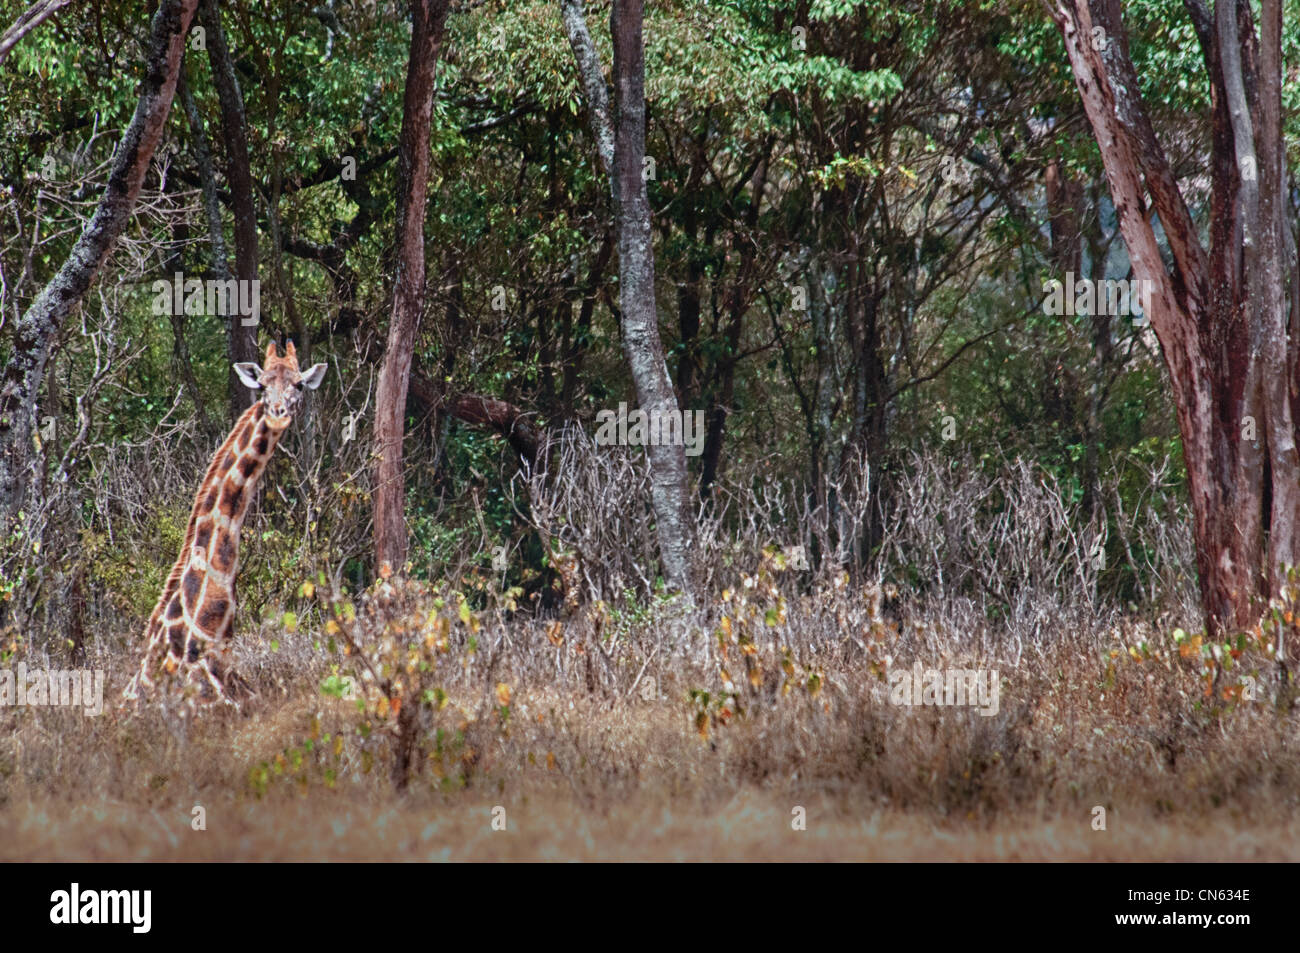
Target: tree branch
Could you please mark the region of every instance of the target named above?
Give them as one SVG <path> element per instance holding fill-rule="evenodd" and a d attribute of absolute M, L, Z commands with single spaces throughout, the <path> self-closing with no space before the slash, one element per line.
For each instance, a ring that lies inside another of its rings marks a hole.
<path fill-rule="evenodd" d="M 614 164 L 614 134 L 607 89 L 600 61 L 587 26 L 582 0 L 561 0 L 561 13 L 566 35 L 573 51 L 584 90 L 590 124 L 600 160 L 607 174 L 611 176 Z"/>
<path fill-rule="evenodd" d="M 39 0 L 20 16 L 10 28 L 0 35 L 0 65 L 4 62 L 10 52 L 26 35 L 63 7 L 69 4 L 72 0 Z"/>
<path fill-rule="evenodd" d="M 39 294 L 15 328 L 10 357 L 0 381 L 0 514 L 14 515 L 19 507 L 26 479 L 35 406 L 52 349 L 68 315 L 76 308 L 129 222 L 154 153 L 162 137 L 174 95 L 187 32 L 198 0 L 162 0 L 153 19 L 145 72 L 135 112 L 119 143 L 102 199 L 62 267 Z"/>

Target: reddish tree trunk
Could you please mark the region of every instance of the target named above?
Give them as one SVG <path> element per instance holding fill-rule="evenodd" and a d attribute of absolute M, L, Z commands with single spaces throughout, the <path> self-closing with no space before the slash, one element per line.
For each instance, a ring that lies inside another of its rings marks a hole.
<path fill-rule="evenodd" d="M 424 228 L 429 168 L 429 138 L 433 100 L 435 70 L 443 36 L 448 4 L 446 0 L 411 0 L 413 27 L 404 99 L 398 173 L 396 271 L 392 313 L 377 389 L 375 428 L 374 538 L 376 568 L 401 571 L 406 561 L 408 542 L 404 511 L 403 446 L 406 400 L 415 341 L 424 304 L 425 284 Z"/>
<path fill-rule="evenodd" d="M 1135 275 L 1153 286 L 1148 317 L 1159 340 L 1174 391 L 1193 513 L 1199 579 L 1208 629 L 1215 638 L 1252 626 L 1262 597 L 1277 591 L 1281 567 L 1298 563 L 1296 521 L 1300 513 L 1300 471 L 1289 382 L 1300 341 L 1288 341 L 1282 279 L 1284 253 L 1280 109 L 1280 3 L 1263 0 L 1263 29 L 1257 40 L 1248 4 L 1221 0 L 1213 18 L 1202 0 L 1187 0 L 1211 81 L 1213 109 L 1211 247 L 1206 251 L 1145 110 L 1122 23 L 1119 0 L 1061 0 L 1051 11 L 1061 31 L 1086 113 L 1095 134 Z M 1172 268 L 1166 267 L 1154 232 L 1152 210 L 1157 214 L 1172 256 Z"/>
<path fill-rule="evenodd" d="M 522 460 L 536 466 L 538 454 L 543 445 L 544 429 L 533 422 L 532 417 L 520 408 L 506 401 L 482 395 L 463 393 L 447 397 L 435 383 L 416 369 L 410 373 L 410 393 L 413 399 L 431 411 L 442 410 L 458 420 L 473 426 L 491 430 L 505 439 Z"/>

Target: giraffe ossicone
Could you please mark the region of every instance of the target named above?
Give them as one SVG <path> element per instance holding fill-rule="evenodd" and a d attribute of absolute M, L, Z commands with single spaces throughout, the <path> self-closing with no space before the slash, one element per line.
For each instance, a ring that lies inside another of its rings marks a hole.
<path fill-rule="evenodd" d="M 230 666 L 236 603 L 235 589 L 240 531 L 256 488 L 275 449 L 299 407 L 304 389 L 318 388 L 328 367 L 322 362 L 301 373 L 294 344 L 289 342 L 282 357 L 272 341 L 261 366 L 251 362 L 234 364 L 235 373 L 245 385 L 261 393 L 260 399 L 242 414 L 213 457 L 197 493 L 180 553 L 145 630 L 145 654 L 139 670 L 123 694 L 125 700 L 137 699 L 166 681 L 186 694 L 191 703 L 235 702 L 249 691 Z"/>

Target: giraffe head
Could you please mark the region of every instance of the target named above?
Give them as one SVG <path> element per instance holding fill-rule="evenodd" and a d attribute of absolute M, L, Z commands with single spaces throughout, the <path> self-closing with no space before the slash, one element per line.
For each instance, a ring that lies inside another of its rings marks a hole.
<path fill-rule="evenodd" d="M 236 374 L 247 387 L 263 390 L 262 402 L 265 408 L 267 425 L 281 431 L 288 426 L 301 401 L 303 389 L 316 389 L 323 379 L 327 366 L 324 362 L 316 364 L 305 373 L 300 372 L 294 344 L 287 343 L 284 357 L 278 356 L 276 344 L 273 340 L 269 343 L 262 367 L 250 362 L 233 364 Z"/>

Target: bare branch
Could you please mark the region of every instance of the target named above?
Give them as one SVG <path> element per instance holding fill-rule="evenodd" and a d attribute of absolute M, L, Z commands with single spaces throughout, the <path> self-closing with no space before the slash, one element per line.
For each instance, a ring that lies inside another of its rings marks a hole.
<path fill-rule="evenodd" d="M 9 53 L 24 37 L 56 12 L 69 4 L 72 0 L 39 0 L 20 16 L 10 28 L 0 35 L 0 64 L 3 64 Z"/>

